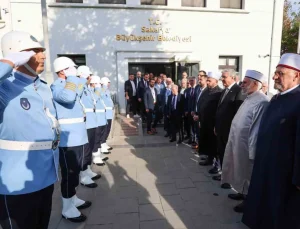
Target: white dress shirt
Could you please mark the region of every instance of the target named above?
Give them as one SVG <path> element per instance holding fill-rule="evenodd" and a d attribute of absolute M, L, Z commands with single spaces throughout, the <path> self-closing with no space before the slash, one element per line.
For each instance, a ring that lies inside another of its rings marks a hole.
<path fill-rule="evenodd" d="M 155 90 L 154 87 L 150 87 L 151 92 L 154 102 L 155 104 L 156 102 Z"/>
<path fill-rule="evenodd" d="M 133 96 L 136 96 L 136 88 L 135 84 L 131 79 L 130 81 L 133 91 Z"/>

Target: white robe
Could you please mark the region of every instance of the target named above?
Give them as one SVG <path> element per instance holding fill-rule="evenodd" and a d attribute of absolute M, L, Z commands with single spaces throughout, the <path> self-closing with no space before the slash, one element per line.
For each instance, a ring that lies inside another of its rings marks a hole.
<path fill-rule="evenodd" d="M 228 183 L 232 185 L 234 189 L 240 193 L 247 194 L 250 182 L 253 166 L 253 162 L 255 155 L 257 136 L 261 119 L 262 116 L 269 102 L 269 97 L 259 91 L 257 91 L 248 96 L 238 110 L 232 122 L 229 136 L 225 151 L 224 159 L 222 169 L 222 183 Z"/>

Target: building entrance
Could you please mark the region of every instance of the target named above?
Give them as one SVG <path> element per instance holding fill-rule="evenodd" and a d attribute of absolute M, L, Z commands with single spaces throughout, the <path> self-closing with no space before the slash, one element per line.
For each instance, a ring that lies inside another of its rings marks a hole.
<path fill-rule="evenodd" d="M 172 78 L 173 82 L 177 83 L 181 78 L 182 72 L 186 71 L 189 76 L 196 76 L 198 75 L 199 67 L 199 63 L 183 63 L 177 62 L 165 63 L 161 63 L 157 62 L 159 63 L 130 63 L 128 64 L 129 74 L 134 74 L 135 76 L 138 71 L 142 72 L 142 76 L 146 73 L 152 73 L 155 75 L 153 76 L 158 76 L 162 73 L 166 74 L 168 78 L 169 77 Z"/>

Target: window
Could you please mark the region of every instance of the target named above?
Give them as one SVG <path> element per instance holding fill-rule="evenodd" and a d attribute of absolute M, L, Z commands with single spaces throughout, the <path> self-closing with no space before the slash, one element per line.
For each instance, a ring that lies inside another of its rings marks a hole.
<path fill-rule="evenodd" d="M 238 9 L 242 9 L 242 1 L 244 0 L 220 0 L 220 8 L 227 8 Z"/>
<path fill-rule="evenodd" d="M 231 56 L 220 56 L 219 59 L 219 70 L 221 71 L 225 69 L 232 69 L 236 71 L 237 72 L 239 72 L 239 57 Z"/>
<path fill-rule="evenodd" d="M 86 65 L 86 59 L 85 55 L 81 54 L 59 54 L 56 56 L 60 57 L 65 56 L 63 57 L 68 57 L 68 58 L 72 59 L 77 66 Z"/>
<path fill-rule="evenodd" d="M 98 3 L 101 4 L 126 4 L 126 0 L 98 0 Z"/>
<path fill-rule="evenodd" d="M 56 0 L 57 3 L 83 3 L 83 0 Z"/>
<path fill-rule="evenodd" d="M 181 0 L 181 2 L 182 6 L 191 7 L 205 7 L 206 5 L 206 1 L 204 0 Z"/>
<path fill-rule="evenodd" d="M 141 5 L 167 5 L 167 0 L 141 0 Z"/>

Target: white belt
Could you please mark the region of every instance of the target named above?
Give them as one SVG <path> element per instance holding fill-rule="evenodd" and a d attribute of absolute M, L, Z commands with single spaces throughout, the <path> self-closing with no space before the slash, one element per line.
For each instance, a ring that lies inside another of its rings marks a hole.
<path fill-rule="evenodd" d="M 97 114 L 98 113 L 105 112 L 105 109 L 96 109 Z"/>
<path fill-rule="evenodd" d="M 52 149 L 52 145 L 53 143 L 52 141 L 38 142 L 30 142 L 14 141 L 4 140 L 0 140 L 0 149 L 5 150 L 22 150 L 26 151 L 33 150 L 45 150 Z"/>
<path fill-rule="evenodd" d="M 106 110 L 112 110 L 112 107 L 106 107 Z"/>
<path fill-rule="evenodd" d="M 94 112 L 94 109 L 90 108 L 86 108 L 85 111 L 86 112 Z"/>
<path fill-rule="evenodd" d="M 60 119 L 58 120 L 59 124 L 71 124 L 80 123 L 84 122 L 84 118 L 72 118 L 68 119 Z"/>

